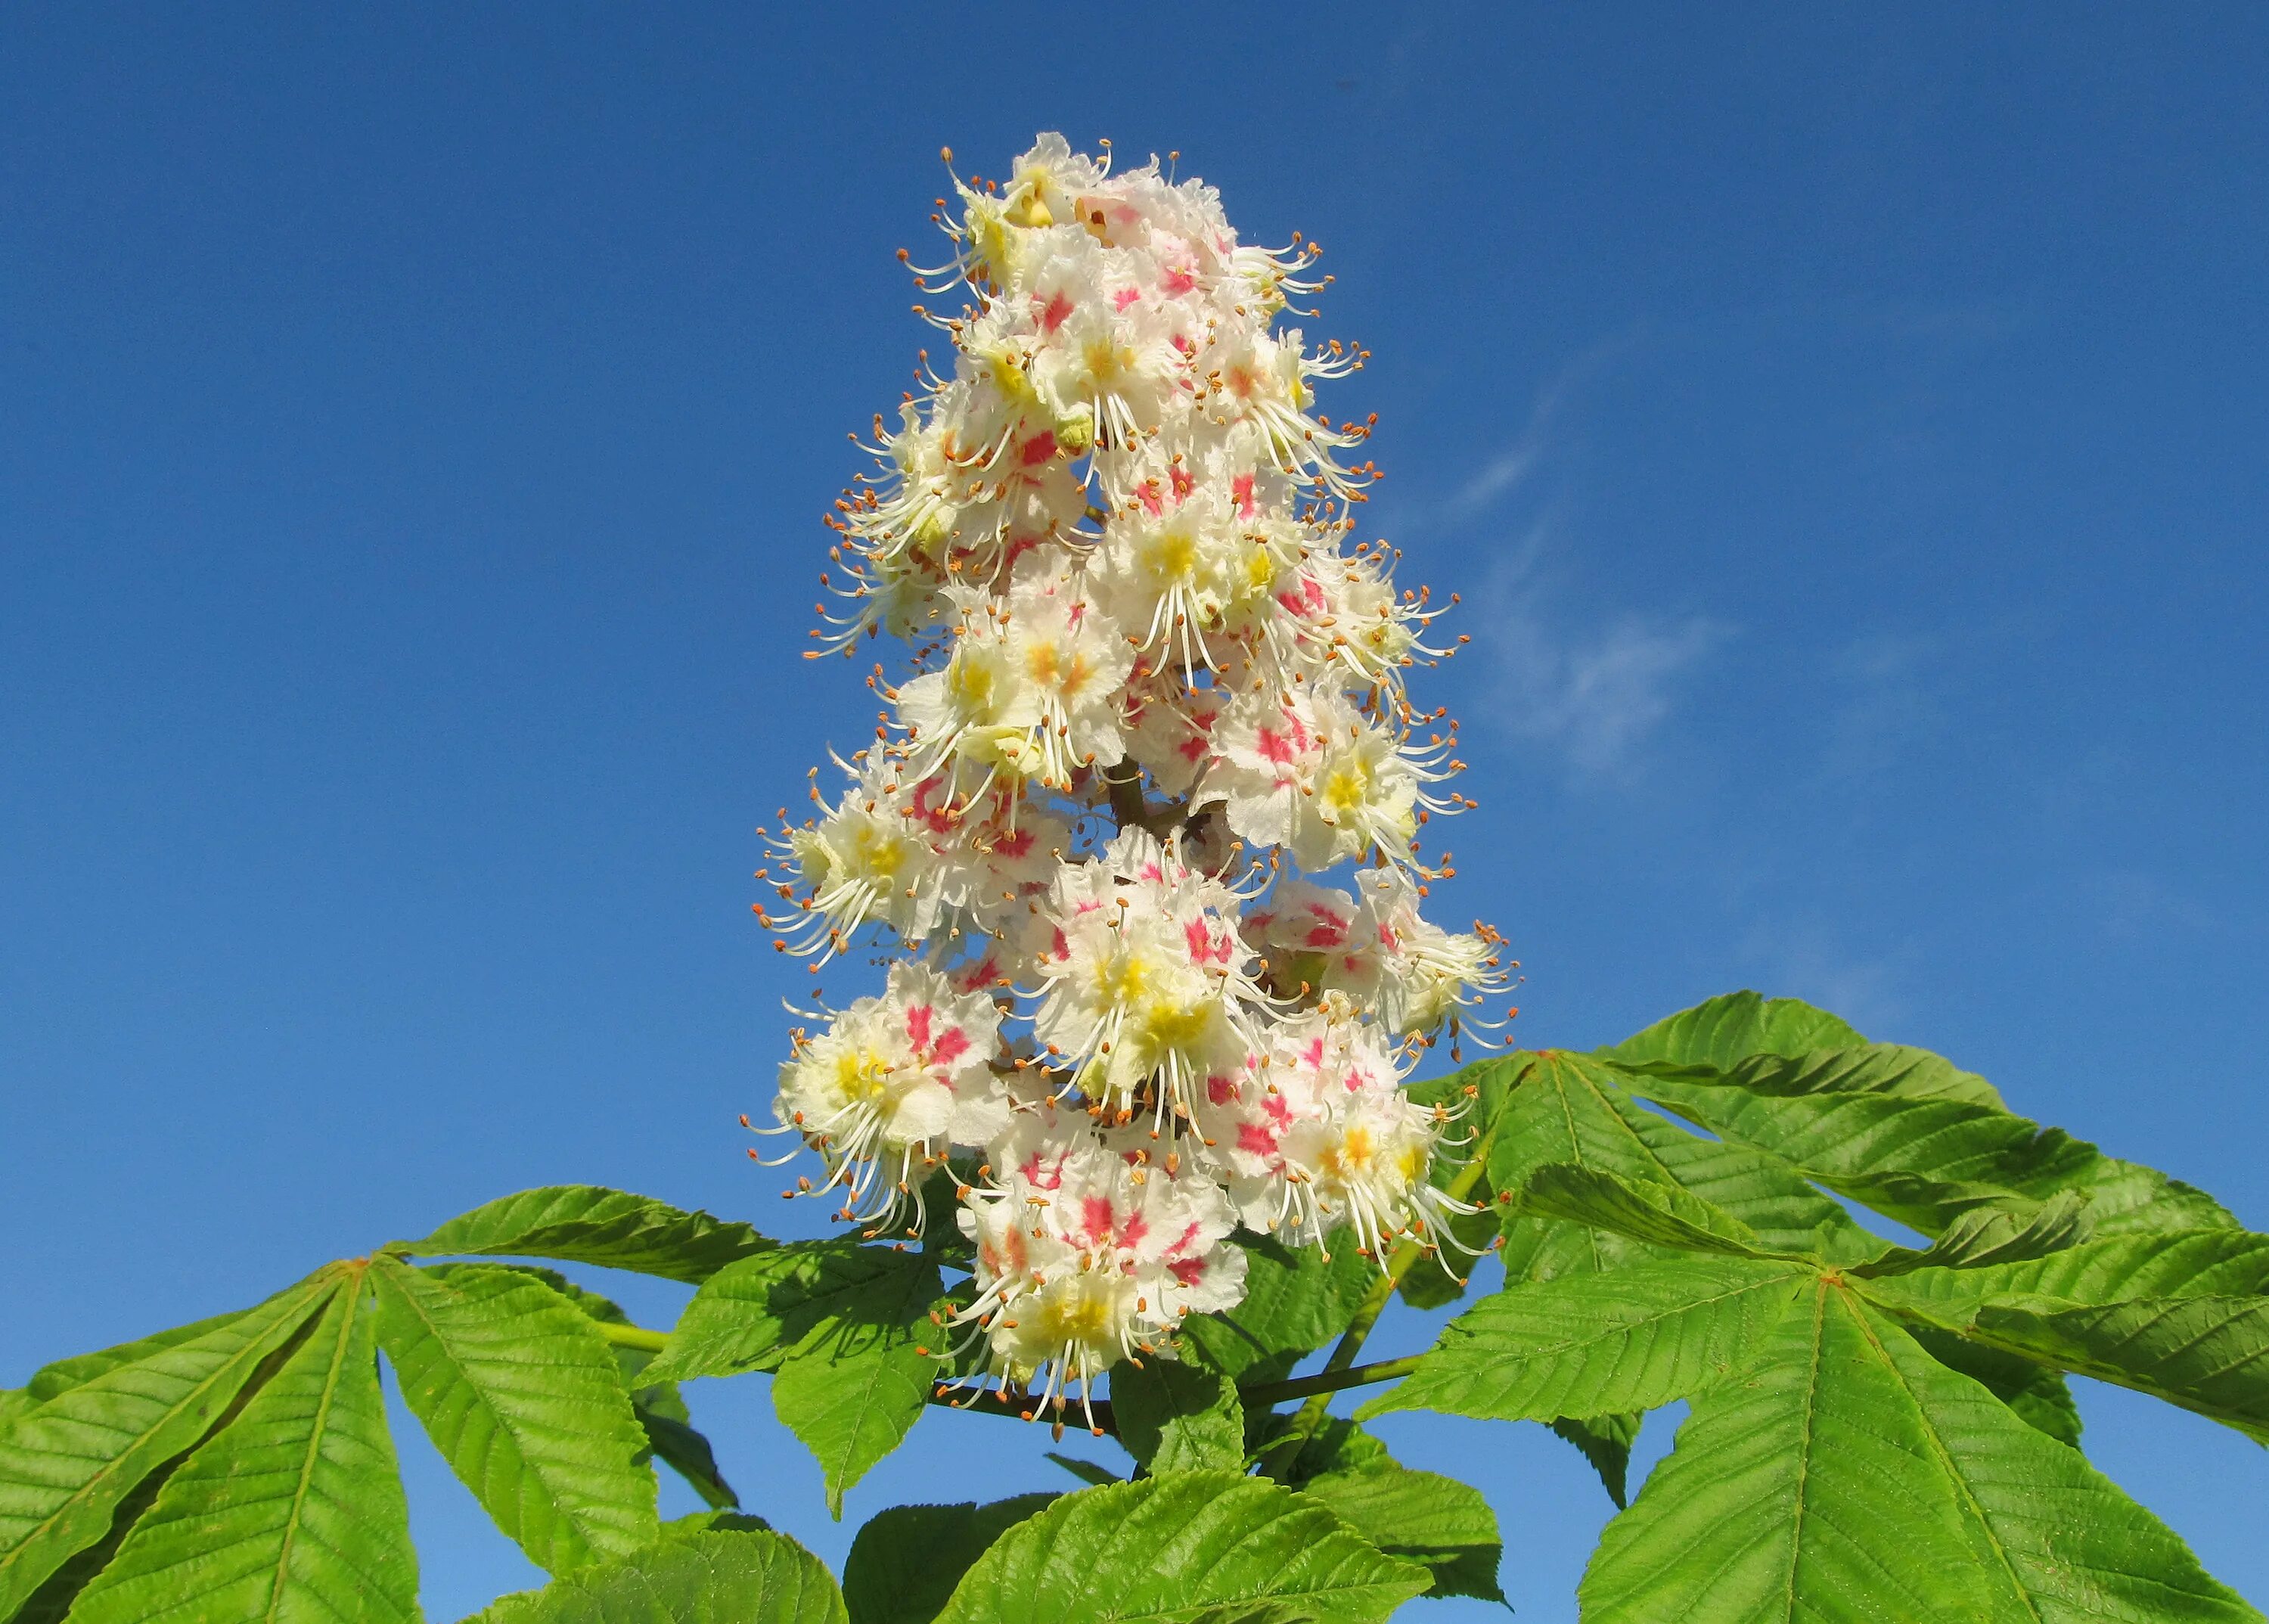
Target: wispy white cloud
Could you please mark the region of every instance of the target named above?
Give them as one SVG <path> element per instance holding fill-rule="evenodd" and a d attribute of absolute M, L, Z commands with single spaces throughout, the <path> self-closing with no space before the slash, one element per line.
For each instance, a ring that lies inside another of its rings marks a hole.
<path fill-rule="evenodd" d="M 1592 616 L 1577 610 L 1542 576 L 1548 528 L 1540 525 L 1515 549 L 1481 595 L 1497 671 L 1490 710 L 1499 725 L 1513 737 L 1550 748 L 1579 777 L 1612 779 L 1635 777 L 1661 727 L 1676 712 L 1683 690 L 1704 661 L 1733 635 L 1733 627 L 1711 617 L 1625 611 Z"/>
<path fill-rule="evenodd" d="M 1407 516 L 1405 524 L 1458 526 L 1493 511 L 1524 487 L 1538 469 L 1554 437 L 1565 435 L 1563 421 L 1570 402 L 1592 380 L 1644 340 L 1644 329 L 1636 328 L 1596 343 L 1559 367 L 1538 387 L 1526 417 L 1500 444 L 1486 454 L 1463 484 L 1441 504 Z"/>
<path fill-rule="evenodd" d="M 1452 519 L 1468 517 L 1495 504 L 1519 485 L 1534 470 L 1541 454 L 1540 426 L 1534 418 L 1530 425 L 1485 462 L 1447 505 L 1445 512 Z"/>
<path fill-rule="evenodd" d="M 1533 481 L 1565 447 L 1569 404 L 1592 379 L 1646 339 L 1644 330 L 1637 328 L 1595 343 L 1541 383 L 1519 427 L 1482 460 L 1454 495 L 1417 520 L 1469 530 L 1486 516 L 1502 525 L 1508 509 L 1543 510 L 1515 543 L 1499 549 L 1499 562 L 1476 596 L 1489 631 L 1486 644 L 1496 664 L 1490 716 L 1510 736 L 1551 749 L 1579 778 L 1614 779 L 1634 777 L 1695 673 L 1734 630 L 1715 618 L 1631 610 L 1586 612 L 1577 606 L 1581 595 L 1549 576 L 1559 518 L 1533 495 Z"/>

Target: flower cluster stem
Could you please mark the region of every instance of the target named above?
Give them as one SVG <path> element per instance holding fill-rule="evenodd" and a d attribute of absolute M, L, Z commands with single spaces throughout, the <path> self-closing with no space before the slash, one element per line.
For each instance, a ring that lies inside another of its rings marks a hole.
<path fill-rule="evenodd" d="M 615 1346 L 655 1354 L 661 1353 L 667 1346 L 669 1333 L 624 1322 L 593 1321 L 594 1325 L 603 1340 Z"/>
<path fill-rule="evenodd" d="M 1321 1385 L 1326 1379 L 1351 1372 L 1364 1344 L 1409 1267 L 1426 1253 L 1415 1241 L 1405 1241 L 1392 1255 L 1385 1270 L 1356 1311 L 1319 1377 L 1307 1379 L 1317 1384 L 1302 1388 L 1308 1395 L 1285 1434 L 1260 1460 L 1259 1469 L 1263 1475 L 1282 1479 L 1288 1475 L 1305 1444 L 1324 1421 L 1333 1393 L 1361 1382 L 1343 1381 Z M 1445 1188 L 1448 1194 L 1460 1200 L 1482 1181 L 1496 1134 L 1494 1123 L 1476 1139 L 1467 1162 Z M 1390 1360 L 1361 1369 L 1382 1372 L 1365 1380 L 1385 1380 L 1407 1373 L 1406 1363 L 1415 1368 L 1415 1361 Z"/>

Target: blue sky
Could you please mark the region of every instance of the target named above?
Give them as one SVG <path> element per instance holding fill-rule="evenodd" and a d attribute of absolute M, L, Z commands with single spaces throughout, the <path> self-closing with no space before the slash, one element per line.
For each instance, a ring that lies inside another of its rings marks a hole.
<path fill-rule="evenodd" d="M 1381 417 L 1376 529 L 1406 548 L 1405 574 L 1463 594 L 1471 647 L 1420 690 L 1464 717 L 1474 795 L 1448 912 L 1494 918 L 1525 960 L 1524 1041 L 1589 1045 L 1737 985 L 1807 998 L 1987 1074 L 2020 1108 L 2199 1184 L 2268 1228 L 2259 1033 L 2265 980 L 2269 358 L 2269 18 L 2257 8 L 1441 8 L 913 10 L 497 6 L 366 11 L 43 5 L 0 11 L 0 1384 L 51 1358 L 220 1310 L 512 1188 L 588 1179 L 812 1233 L 745 1160 L 735 1114 L 762 1108 L 784 1044 L 783 974 L 749 916 L 757 823 L 871 719 L 864 689 L 798 660 L 827 502 L 856 465 L 843 436 L 897 398 L 924 337 L 893 249 L 925 242 L 942 143 L 992 173 L 1038 129 L 1185 155 L 1251 239 L 1320 238 L 1337 278 L 1319 327 L 1375 353 L 1326 403 Z M 750 1502 L 832 1559 L 883 1505 L 1050 1486 L 1038 1438 L 975 1418 L 935 1416 L 827 1523 L 811 1469 L 750 1377 L 690 1393 Z M 2243 1591 L 2269 1600 L 2269 1455 L 2203 1421 L 2088 1386 L 2090 1452 Z M 1608 1506 L 1575 1455 L 1537 1428 L 1391 1424 L 1403 1458 L 1471 1475 L 1511 1532 L 1505 1586 L 1526 1619 L 1572 1619 L 1572 1581 Z M 399 1429 L 437 1620 L 533 1578 L 410 1428 Z M 627 1281 L 625 1300 L 666 1322 L 669 1292 Z"/>

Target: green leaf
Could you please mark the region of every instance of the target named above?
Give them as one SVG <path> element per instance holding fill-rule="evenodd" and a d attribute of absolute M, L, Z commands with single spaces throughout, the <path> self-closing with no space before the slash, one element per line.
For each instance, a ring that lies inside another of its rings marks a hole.
<path fill-rule="evenodd" d="M 63 1392 L 120 1366 L 134 1363 L 164 1349 L 195 1340 L 238 1318 L 242 1310 L 208 1318 L 99 1351 L 71 1356 L 48 1364 L 34 1373 L 22 1392 L 29 1406 L 43 1403 Z"/>
<path fill-rule="evenodd" d="M 941 1616 L 943 1624 L 1098 1624 L 1136 1619 L 1149 1624 L 1191 1624 L 1217 1609 L 1289 1608 L 1329 1624 L 1373 1624 L 1431 1583 L 1427 1569 L 1379 1552 L 1324 1505 L 1264 1479 L 1210 1472 L 1182 1473 L 1075 1492 L 1001 1536 L 963 1578 Z"/>
<path fill-rule="evenodd" d="M 2068 1190 L 2041 1204 L 2024 1202 L 2003 1207 L 1977 1207 L 1960 1214 L 1931 1247 L 1918 1251 L 1902 1249 L 1874 1262 L 1854 1266 L 1851 1273 L 1862 1277 L 1907 1273 L 1934 1266 L 1975 1269 L 2011 1262 L 2033 1260 L 2073 1247 L 2085 1237 L 2087 1197 Z"/>
<path fill-rule="evenodd" d="M 1631 1451 L 1644 1419 L 1644 1412 L 1627 1412 L 1585 1418 L 1558 1417 L 1546 1423 L 1552 1432 L 1576 1448 L 1593 1467 L 1612 1502 L 1620 1510 L 1626 1506 L 1628 1470 Z"/>
<path fill-rule="evenodd" d="M 1842 1262 L 1881 1256 L 1889 1245 L 1863 1230 L 1843 1208 L 1775 1156 L 1704 1139 L 1646 1111 L 1628 1096 L 1614 1069 L 1591 1057 L 1548 1051 L 1515 1089 L 1500 1122 L 1489 1163 L 1491 1185 L 1500 1192 L 1519 1192 L 1539 1168 L 1564 1163 L 1625 1178 L 1678 1186 L 1745 1224 L 1764 1250 L 1788 1255 L 1814 1254 Z M 1628 1247 L 1593 1240 L 1589 1257 L 1557 1257 L 1553 1272 L 1566 1272 L 1570 1266 L 1612 1267 L 1632 1255 Z M 1508 1225 L 1507 1273 L 1515 1279 L 1534 1266 L 1514 1229 Z"/>
<path fill-rule="evenodd" d="M 1492 1183 L 1499 1192 L 1517 1191 L 1539 1167 L 1571 1163 L 1632 1180 L 1679 1186 L 1747 1225 L 1763 1249 L 1788 1253 L 1813 1252 L 1844 1264 L 1881 1256 L 1891 1249 L 1777 1157 L 1701 1138 L 1640 1106 L 1625 1090 L 1618 1070 L 1593 1058 L 1548 1051 L 1514 1088 L 1499 1118 L 1490 1164 Z M 1619 1268 L 1649 1255 L 1649 1247 L 1608 1230 L 1524 1213 L 1509 1203 L 1498 1208 L 1504 1221 L 1503 1264 L 1508 1282 L 1534 1282 Z M 1620 1505 L 1630 1436 L 1637 1436 L 1637 1417 L 1622 1415 L 1551 1418 L 1557 1431 L 1583 1451 Z M 1780 1016 L 1769 1031 L 1784 1035 L 1827 1028 Z M 1764 1002 L 1747 993 L 1748 1006 Z"/>
<path fill-rule="evenodd" d="M 379 1305 L 378 1338 L 395 1367 L 404 1398 L 444 1458 L 499 1525 L 537 1565 L 556 1573 L 604 1557 L 623 1555 L 652 1540 L 657 1530 L 654 1478 L 637 1463 L 646 1445 L 617 1361 L 587 1315 L 540 1282 L 509 1269 L 453 1271 L 447 1281 L 383 1256 L 371 1268 Z"/>
<path fill-rule="evenodd" d="M 1995 1299 L 1980 1307 L 1966 1334 L 1989 1346 L 2147 1393 L 2220 1421 L 2269 1445 L 2269 1297 L 2140 1298 L 2110 1304 L 2073 1307 L 2051 1299 Z"/>
<path fill-rule="evenodd" d="M 1058 1497 L 1043 1492 L 985 1504 L 915 1505 L 891 1508 L 867 1521 L 855 1538 L 844 1563 L 843 1591 L 851 1624 L 932 1624 L 965 1572 L 1007 1528 L 1040 1512 Z"/>
<path fill-rule="evenodd" d="M 1971 1269 L 1928 1268 L 1865 1282 L 1870 1298 L 1979 1345 L 1972 1358 L 2009 1357 L 2055 1366 L 2161 1397 L 2269 1443 L 2269 1238 L 2228 1229 L 2158 1237 L 2138 1235 L 2089 1244 L 2036 1259 Z M 2062 1417 L 2051 1411 L 2049 1429 L 2055 1433 Z"/>
<path fill-rule="evenodd" d="M 190 1457 L 181 1454 L 150 1473 L 124 1497 L 113 1515 L 109 1529 L 100 1540 L 78 1551 L 56 1569 L 8 1620 L 8 1624 L 63 1624 L 82 1591 L 107 1568 L 174 1474 Z"/>
<path fill-rule="evenodd" d="M 739 1275 L 729 1287 L 698 1294 L 654 1370 L 676 1374 L 712 1369 L 721 1348 L 729 1368 L 777 1368 L 772 1395 L 775 1413 L 821 1462 L 831 1514 L 840 1517 L 844 1492 L 900 1443 L 921 1414 L 938 1372 L 938 1358 L 926 1346 L 942 1336 L 930 1318 L 942 1305 L 938 1266 L 920 1252 L 819 1242 L 795 1252 L 791 1267 Z M 678 1337 L 689 1332 L 686 1357 L 678 1356 Z"/>
<path fill-rule="evenodd" d="M 2095 1235 L 2230 1227 L 2236 1222 L 2211 1197 L 2153 1170 L 2106 1156 L 2091 1145 L 1980 1100 L 1953 1079 L 1967 1078 L 1937 1056 L 1897 1045 L 1874 1045 L 1792 1057 L 1756 1055 L 1722 1073 L 1634 1074 L 1634 1089 L 1726 1140 L 1779 1155 L 1813 1179 L 1930 1235 L 1940 1234 L 1965 1210 L 2018 1200 L 2044 1202 L 2065 1190 L 2086 1194 Z"/>
<path fill-rule="evenodd" d="M 669 1465 L 714 1510 L 728 1510 L 739 1508 L 738 1495 L 722 1476 L 711 1442 L 682 1414 L 669 1414 L 650 1406 L 643 1393 L 633 1398 L 633 1412 L 645 1435 L 653 1458 Z"/>
<path fill-rule="evenodd" d="M 1629 1063 L 1660 1062 L 1722 1070 L 1755 1053 L 1798 1055 L 1815 1050 L 1862 1046 L 1866 1040 L 1841 1019 L 1794 999 L 1767 1000 L 1747 990 L 1717 998 L 1664 1019 L 1612 1048 L 1600 1052 L 1602 1057 Z"/>
<path fill-rule="evenodd" d="M 1298 1487 L 1306 1479 L 1327 1473 L 1399 1465 L 1383 1443 L 1353 1421 L 1327 1414 L 1306 1439 L 1289 1467 L 1273 1476 L 1292 1487 Z M 1245 1455 L 1248 1459 L 1260 1457 L 1290 1429 L 1295 1416 L 1290 1413 L 1247 1412 Z"/>
<path fill-rule="evenodd" d="M 1907 1324 L 1907 1333 L 1936 1360 L 1980 1383 L 2029 1425 L 2070 1446 L 2079 1447 L 2082 1428 L 2081 1419 L 2064 1377 L 2026 1358 L 1964 1340 L 1954 1333 L 1928 1325 Z"/>
<path fill-rule="evenodd" d="M 240 1398 L 259 1386 L 336 1288 L 327 1271 L 185 1341 L 159 1346 L 130 1362 L 112 1366 L 13 1418 L 0 1435 L 0 1619 L 8 1618 L 72 1556 L 110 1536 L 121 1505 L 148 1476 L 194 1447 L 227 1418 Z"/>
<path fill-rule="evenodd" d="M 557 1270 L 536 1264 L 483 1262 L 470 1263 L 430 1262 L 419 1266 L 426 1276 L 447 1281 L 461 1277 L 481 1277 L 505 1272 L 536 1280 L 578 1308 L 586 1317 L 602 1324 L 625 1325 L 633 1323 L 626 1311 L 608 1296 L 581 1286 Z"/>
<path fill-rule="evenodd" d="M 2066 1447 L 2024 1423 L 1976 1383 L 1940 1365 L 1860 1299 L 1822 1279 L 1766 1340 L 1750 1369 L 1697 1398 L 1672 1454 L 1653 1470 L 1633 1506 L 1609 1525 L 1580 1587 L 1585 1618 L 1593 1624 L 1863 1619 L 1962 1620 L 1962 1624 L 2063 1624 L 2068 1620 L 2242 1620 L 2260 1616 L 2203 1572 L 2181 1541 Z"/>
<path fill-rule="evenodd" d="M 705 1212 L 683 1210 L 650 1198 L 591 1185 L 558 1185 L 529 1190 L 487 1203 L 441 1226 L 422 1240 L 392 1243 L 387 1251 L 425 1257 L 498 1255 L 539 1257 L 618 1268 L 698 1284 L 734 1260 L 771 1249 L 775 1244 L 744 1223 L 720 1220 Z"/>
<path fill-rule="evenodd" d="M 901 1441 L 920 1416 L 938 1369 L 938 1360 L 924 1347 L 942 1337 L 928 1318 L 941 1304 L 938 1265 L 924 1253 L 830 1239 L 781 1246 L 729 1265 L 704 1283 L 681 1317 L 664 1353 L 645 1369 L 643 1379 L 674 1379 L 757 1369 L 777 1372 L 772 1396 L 777 1414 L 813 1451 L 823 1465 L 831 1510 L 839 1517 L 843 1493 Z"/>
<path fill-rule="evenodd" d="M 1438 1473 L 1386 1465 L 1319 1474 L 1301 1484 L 1299 1493 L 1324 1502 L 1381 1551 L 1423 1564 L 1435 1576 L 1430 1595 L 1473 1597 L 1498 1602 L 1505 1599 L 1497 1580 L 1503 1545 L 1494 1514 L 1479 1489 Z"/>
<path fill-rule="evenodd" d="M 1046 1451 L 1044 1457 L 1083 1483 L 1098 1486 L 1116 1484 L 1127 1480 L 1097 1463 L 1054 1451 Z"/>
<path fill-rule="evenodd" d="M 647 1456 L 671 1467 L 713 1510 L 736 1509 L 739 1498 L 721 1473 L 711 1442 L 691 1425 L 691 1414 L 675 1382 L 650 1379 L 645 1372 L 656 1355 L 650 1351 L 615 1343 L 610 1345 L 632 1396 L 633 1413 L 647 1440 Z M 573 1282 L 554 1270 L 527 1265 L 435 1264 L 423 1266 L 426 1273 L 447 1281 L 456 1272 L 506 1270 L 540 1281 L 602 1325 L 632 1325 L 629 1315 L 610 1299 Z"/>
<path fill-rule="evenodd" d="M 1599 1416 L 1649 1408 L 1706 1390 L 1738 1370 L 1798 1298 L 1812 1273 L 1788 1263 L 1728 1258 L 1692 1257 L 1639 1262 L 1609 1273 L 1506 1287 L 1452 1320 L 1409 1377 L 1358 1408 L 1358 1420 L 1396 1410 L 1423 1409 L 1485 1419 L 1550 1421 L 1564 1415 Z"/>
<path fill-rule="evenodd" d="M 1290 1253 L 1273 1244 L 1249 1245 L 1245 1296 L 1238 1307 L 1225 1313 L 1193 1316 L 1182 1327 L 1183 1339 L 1206 1363 L 1242 1384 L 1282 1379 L 1300 1358 L 1339 1336 L 1382 1277 L 1376 1263 L 1362 1257 L 1352 1244 L 1337 1244 L 1328 1261 L 1315 1246 Z"/>
<path fill-rule="evenodd" d="M 1603 1229 L 1647 1245 L 1751 1258 L 1785 1256 L 1760 1246 L 1754 1232 L 1728 1213 L 1674 1185 L 1643 1179 L 1628 1179 L 1599 1170 L 1563 1163 L 1538 1168 L 1517 1193 L 1512 1204 L 1524 1211 Z"/>
<path fill-rule="evenodd" d="M 462 1624 L 847 1624 L 842 1596 L 824 1564 L 790 1538 L 767 1532 L 704 1532 L 667 1536 L 629 1555 L 562 1576 L 543 1590 L 506 1596 Z"/>
<path fill-rule="evenodd" d="M 337 1619 L 383 1623 L 417 1619 L 418 1576 L 403 1490 L 387 1428 L 376 1369 L 374 1325 L 358 1280 L 333 1296 L 313 1332 L 235 1417 L 174 1472 L 110 1563 L 85 1589 L 69 1616 L 77 1624 L 197 1624 L 211 1619 Z"/>
<path fill-rule="evenodd" d="M 763 1518 L 737 1510 L 711 1510 L 678 1517 L 661 1523 L 661 1533 L 663 1538 L 706 1531 L 724 1532 L 772 1532 L 770 1524 Z"/>
<path fill-rule="evenodd" d="M 2269 1291 L 2269 1237 L 2230 1228 L 2161 1235 L 2132 1235 L 2091 1241 L 2034 1259 L 1970 1268 L 1923 1267 L 1905 1273 L 1869 1279 L 1863 1289 L 1887 1305 L 1959 1328 L 1983 1302 L 1999 1296 L 2057 1297 L 2074 1305 L 2112 1303 L 2134 1298 L 2258 1295 Z"/>
<path fill-rule="evenodd" d="M 1139 1366 L 1130 1360 L 1113 1367 L 1111 1377 L 1111 1398 L 1120 1440 L 1138 1461 L 1155 1473 L 1215 1468 L 1242 1470 L 1245 1459 L 1244 1416 L 1236 1388 L 1218 1372 L 1187 1363 L 1154 1356 Z"/>
<path fill-rule="evenodd" d="M 790 1355 L 841 1340 L 844 1328 L 872 1318 L 877 1301 L 895 1304 L 911 1281 L 928 1282 L 932 1297 L 936 1296 L 936 1266 L 919 1254 L 860 1244 L 846 1238 L 788 1244 L 728 1266 L 703 1284 L 680 1317 L 665 1349 L 643 1373 L 647 1380 L 676 1380 L 778 1369 Z"/>

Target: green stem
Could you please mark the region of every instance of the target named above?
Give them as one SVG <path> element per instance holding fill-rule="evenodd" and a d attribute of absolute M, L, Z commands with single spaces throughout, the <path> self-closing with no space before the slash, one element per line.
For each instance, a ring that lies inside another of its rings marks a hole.
<path fill-rule="evenodd" d="M 1120 777 L 1107 770 L 1102 776 L 1107 788 L 1110 806 L 1117 825 L 1121 829 L 1132 826 L 1149 828 L 1149 810 L 1143 792 L 1139 768 L 1132 777 Z"/>
<path fill-rule="evenodd" d="M 1426 1251 L 1415 1241 L 1406 1241 L 1393 1252 L 1383 1274 L 1357 1309 L 1319 1377 L 1305 1378 L 1312 1384 L 1349 1371 L 1367 1337 L 1384 1310 L 1406 1272 Z M 1333 1393 L 1355 1382 L 1307 1387 L 1311 1395 L 1296 1414 L 1288 1432 L 1260 1461 L 1261 1474 L 1282 1479 L 1326 1416 Z M 1464 1166 L 1445 1189 L 1452 1199 L 1462 1199 L 1483 1178 L 1496 1133 L 1495 1123 L 1477 1139 Z"/>
<path fill-rule="evenodd" d="M 658 1354 L 667 1347 L 668 1333 L 625 1323 L 614 1323 L 594 1320 L 594 1325 L 604 1340 L 616 1346 Z"/>
<path fill-rule="evenodd" d="M 1400 1379 L 1415 1370 L 1422 1355 L 1412 1355 L 1269 1384 L 1238 1389 L 1239 1400 L 1245 1408 L 1269 1407 L 1284 1401 Z"/>

